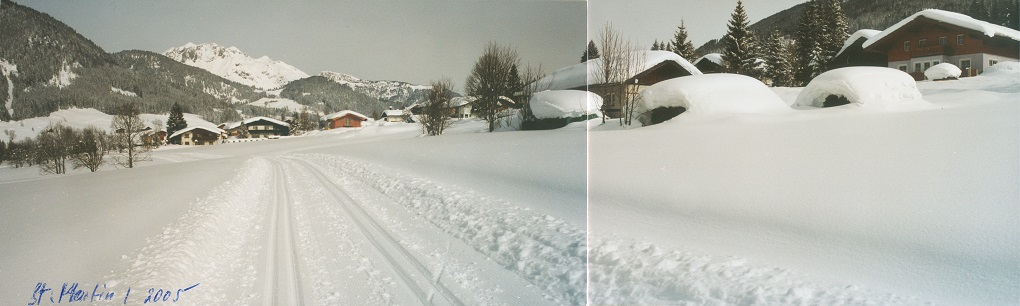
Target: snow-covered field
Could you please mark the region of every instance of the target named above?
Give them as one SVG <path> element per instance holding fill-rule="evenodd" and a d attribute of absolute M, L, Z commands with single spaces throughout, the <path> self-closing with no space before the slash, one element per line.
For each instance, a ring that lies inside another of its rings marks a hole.
<path fill-rule="evenodd" d="M 1020 295 L 1020 141 L 1020 73 L 1011 71 L 952 81 L 916 83 L 925 100 L 938 107 L 884 112 L 869 111 L 849 105 L 834 108 L 680 117 L 655 126 L 621 129 L 616 121 L 575 123 L 561 130 L 484 132 L 484 122 L 459 120 L 441 137 L 422 137 L 418 125 L 375 122 L 364 128 L 315 132 L 306 136 L 192 148 L 164 146 L 139 168 L 43 176 L 34 168 L 0 168 L 0 304 L 29 304 L 43 282 L 42 305 L 59 299 L 64 282 L 86 292 L 115 292 L 114 301 L 139 304 L 153 291 L 168 289 L 179 304 L 439 304 L 450 305 L 627 304 L 752 305 L 799 304 L 1016 304 Z M 790 106 L 801 88 L 773 89 Z"/>

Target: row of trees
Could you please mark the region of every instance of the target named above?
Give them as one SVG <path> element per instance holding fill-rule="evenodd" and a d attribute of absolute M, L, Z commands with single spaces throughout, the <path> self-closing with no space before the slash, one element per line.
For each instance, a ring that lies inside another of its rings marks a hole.
<path fill-rule="evenodd" d="M 73 169 L 85 168 L 92 172 L 97 171 L 103 164 L 108 162 L 122 167 L 133 168 L 138 161 L 146 160 L 151 149 L 159 145 L 156 134 L 145 131 L 145 126 L 139 116 L 140 111 L 137 103 L 129 103 L 119 107 L 118 111 L 111 124 L 112 134 L 94 126 L 81 129 L 72 128 L 59 123 L 49 125 L 45 130 L 34 138 L 16 140 L 16 134 L 12 131 L 5 132 L 8 138 L 7 142 L 0 141 L 0 162 L 6 162 L 17 168 L 25 166 L 38 166 L 42 173 L 53 174 L 63 174 L 68 172 L 67 164 L 70 163 Z M 113 161 L 107 160 L 108 155 Z"/>

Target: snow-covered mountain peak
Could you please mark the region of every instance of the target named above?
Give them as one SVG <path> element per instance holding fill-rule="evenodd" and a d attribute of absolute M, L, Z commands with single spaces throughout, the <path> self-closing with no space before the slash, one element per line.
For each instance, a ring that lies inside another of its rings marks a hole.
<path fill-rule="evenodd" d="M 329 71 L 322 71 L 319 75 L 331 81 L 348 86 L 354 90 L 388 103 L 398 105 L 408 105 L 422 101 L 426 96 L 427 91 L 432 87 L 425 85 L 420 85 L 397 81 L 377 81 L 361 79 L 347 74 Z"/>
<path fill-rule="evenodd" d="M 281 87 L 292 81 L 308 77 L 306 73 L 286 63 L 272 59 L 267 56 L 263 56 L 257 59 L 250 57 L 234 46 L 226 47 L 213 43 L 195 44 L 190 42 L 184 45 L 167 50 L 163 55 L 188 65 L 204 69 L 232 81 L 262 89 L 271 89 Z"/>

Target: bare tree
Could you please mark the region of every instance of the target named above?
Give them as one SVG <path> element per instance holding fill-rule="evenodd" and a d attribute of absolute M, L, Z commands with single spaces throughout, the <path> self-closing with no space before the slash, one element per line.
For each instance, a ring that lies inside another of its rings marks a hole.
<path fill-rule="evenodd" d="M 545 77 L 541 64 L 535 66 L 527 65 L 521 74 L 521 79 L 525 85 L 522 89 L 517 98 L 523 105 L 521 110 L 522 128 L 529 122 L 537 120 L 532 111 L 530 105 L 531 96 L 536 92 L 547 90 L 549 85 L 548 83 L 543 88 L 536 82 L 544 77 Z M 595 56 L 598 55 L 596 51 Z"/>
<path fill-rule="evenodd" d="M 426 100 L 422 106 L 418 121 L 422 128 L 423 133 L 433 136 L 441 135 L 445 129 L 449 126 L 449 117 L 451 113 L 450 100 L 453 98 L 452 93 L 452 82 L 448 79 L 444 78 L 439 80 L 430 82 L 431 87 Z"/>
<path fill-rule="evenodd" d="M 74 169 L 82 168 L 86 168 L 95 173 L 104 162 L 104 158 L 111 147 L 111 141 L 110 136 L 104 131 L 94 126 L 90 126 L 79 132 L 76 138 L 77 140 L 71 158 Z"/>
<path fill-rule="evenodd" d="M 512 81 L 511 72 L 520 60 L 516 49 L 508 46 L 503 46 L 490 42 L 486 47 L 482 55 L 475 64 L 471 74 L 466 81 L 465 90 L 467 94 L 477 98 L 473 107 L 473 112 L 488 123 L 490 133 L 495 130 L 497 122 L 509 114 L 502 111 L 505 106 L 502 102 L 507 102 L 514 94 L 514 85 Z"/>
<path fill-rule="evenodd" d="M 34 156 L 37 161 L 41 172 L 52 174 L 63 174 L 67 172 L 66 167 L 66 161 L 70 157 L 73 145 L 76 141 L 76 136 L 72 128 L 56 123 L 58 124 L 48 126 L 42 133 L 37 136 L 37 144 L 35 148 Z"/>
<path fill-rule="evenodd" d="M 120 150 L 122 154 L 118 156 L 114 156 L 114 160 L 120 165 L 132 169 L 137 162 L 148 158 L 148 148 L 143 144 L 142 135 L 142 131 L 145 127 L 140 116 L 140 109 L 137 102 L 129 102 L 118 107 L 112 122 L 111 127 L 115 132 L 114 139 L 115 144 Z"/>
<path fill-rule="evenodd" d="M 589 66 L 594 82 L 589 81 L 589 85 L 596 85 L 594 91 L 602 96 L 605 102 L 602 110 L 604 114 L 620 109 L 621 114 L 621 124 L 630 124 L 633 114 L 634 100 L 637 94 L 638 84 L 626 84 L 644 65 L 644 53 L 633 51 L 641 48 L 633 45 L 629 39 L 626 39 L 608 22 L 599 35 L 598 40 L 601 53 L 599 60 L 589 63 L 595 67 Z"/>

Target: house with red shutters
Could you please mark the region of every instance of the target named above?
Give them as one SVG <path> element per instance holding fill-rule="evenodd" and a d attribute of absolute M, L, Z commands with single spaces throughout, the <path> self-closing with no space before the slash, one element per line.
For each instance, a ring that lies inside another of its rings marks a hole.
<path fill-rule="evenodd" d="M 887 67 L 899 69 L 913 75 L 915 79 L 922 80 L 924 71 L 933 66 L 942 63 L 950 63 L 962 69 L 964 77 L 978 75 L 991 66 L 1003 61 L 1020 61 L 1020 31 L 982 21 L 958 13 L 934 9 L 928 9 L 919 12 L 901 21 L 863 42 L 861 53 L 886 56 Z"/>

